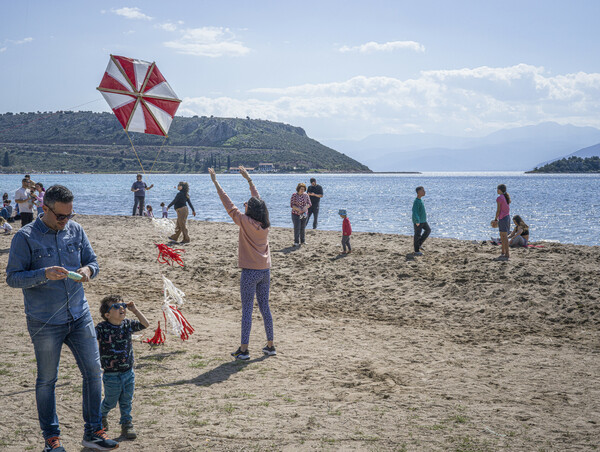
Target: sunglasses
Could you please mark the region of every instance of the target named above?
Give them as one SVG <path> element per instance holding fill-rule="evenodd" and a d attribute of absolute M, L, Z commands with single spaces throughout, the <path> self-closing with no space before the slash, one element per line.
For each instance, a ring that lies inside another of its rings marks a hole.
<path fill-rule="evenodd" d="M 57 221 L 62 221 L 66 219 L 70 220 L 71 219 L 77 214 L 73 213 L 67 215 L 61 214 L 57 214 L 49 205 L 45 204 L 48 208 L 54 215 L 55 216 Z"/>
<path fill-rule="evenodd" d="M 112 304 L 109 310 L 115 309 L 119 309 L 121 308 L 126 309 L 127 307 L 126 303 L 122 302 L 118 303 Z"/>

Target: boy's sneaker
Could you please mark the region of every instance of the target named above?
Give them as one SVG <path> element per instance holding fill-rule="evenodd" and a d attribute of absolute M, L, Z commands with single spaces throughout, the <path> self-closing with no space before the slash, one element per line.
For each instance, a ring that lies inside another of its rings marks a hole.
<path fill-rule="evenodd" d="M 234 352 L 230 354 L 238 360 L 248 360 L 250 359 L 249 350 L 243 351 L 241 349 L 241 347 Z"/>
<path fill-rule="evenodd" d="M 136 439 L 137 435 L 131 422 L 120 425 L 122 426 L 121 427 L 121 435 L 127 439 Z"/>
<path fill-rule="evenodd" d="M 103 430 L 108 431 L 109 429 L 108 420 L 107 422 L 107 417 L 103 416 L 102 419 L 102 426 Z"/>
<path fill-rule="evenodd" d="M 265 346 L 262 350 L 264 354 L 269 356 L 273 356 L 277 354 L 276 350 L 274 346 L 268 347 L 270 346 Z"/>
<path fill-rule="evenodd" d="M 421 252 L 416 252 L 412 254 L 415 256 L 423 256 L 423 253 Z"/>
<path fill-rule="evenodd" d="M 62 446 L 60 439 L 58 436 L 57 436 L 46 439 L 45 446 L 42 452 L 65 452 L 65 450 Z"/>
<path fill-rule="evenodd" d="M 85 447 L 92 449 L 103 451 L 115 449 L 119 447 L 119 443 L 113 440 L 109 439 L 105 432 L 106 430 L 102 429 L 94 433 L 89 434 L 85 434 L 81 444 Z"/>

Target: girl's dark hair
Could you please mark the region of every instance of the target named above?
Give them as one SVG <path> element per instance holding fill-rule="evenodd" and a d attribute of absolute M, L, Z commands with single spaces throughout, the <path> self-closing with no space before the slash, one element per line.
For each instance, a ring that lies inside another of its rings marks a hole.
<path fill-rule="evenodd" d="M 186 198 L 190 199 L 189 198 L 189 185 L 188 183 L 184 181 L 180 181 L 177 185 L 182 187 L 182 189 L 181 191 L 185 194 Z"/>
<path fill-rule="evenodd" d="M 517 224 L 517 225 L 525 229 L 526 228 L 528 228 L 528 226 L 522 219 L 519 215 L 515 215 L 514 217 L 513 215 L 513 219 Z"/>
<path fill-rule="evenodd" d="M 266 204 L 262 199 L 255 197 L 251 197 L 247 203 L 247 210 L 246 215 L 260 223 L 262 228 L 266 229 L 270 227 L 269 213 Z"/>
<path fill-rule="evenodd" d="M 504 196 L 508 205 L 509 204 L 511 203 L 510 195 L 507 192 L 507 190 L 506 185 L 502 184 L 498 185 L 497 189 L 501 191 Z"/>
<path fill-rule="evenodd" d="M 42 190 L 43 193 L 45 190 L 43 184 L 39 182 L 38 182 L 36 183 L 35 184 L 35 185 L 39 185 Z"/>
<path fill-rule="evenodd" d="M 108 313 L 112 305 L 123 301 L 122 297 L 119 295 L 110 295 L 105 297 L 101 300 L 100 309 L 100 313 L 103 320 L 105 320 L 105 314 Z"/>

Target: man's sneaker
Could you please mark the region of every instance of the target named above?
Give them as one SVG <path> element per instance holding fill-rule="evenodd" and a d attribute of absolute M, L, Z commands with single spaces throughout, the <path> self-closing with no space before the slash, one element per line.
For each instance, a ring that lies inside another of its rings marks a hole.
<path fill-rule="evenodd" d="M 46 439 L 45 446 L 42 452 L 65 452 L 65 450 L 62 446 L 60 440 L 61 439 L 57 436 Z"/>
<path fill-rule="evenodd" d="M 297 242 L 295 242 L 293 246 L 295 247 L 299 247 L 301 245 Z"/>
<path fill-rule="evenodd" d="M 122 426 L 121 427 L 121 435 L 127 439 L 136 439 L 137 435 L 131 422 L 120 425 Z"/>
<path fill-rule="evenodd" d="M 243 351 L 241 349 L 241 347 L 234 352 L 230 354 L 238 360 L 248 360 L 250 359 L 249 350 Z"/>
<path fill-rule="evenodd" d="M 265 355 L 273 356 L 277 354 L 276 350 L 274 346 L 268 347 L 270 346 L 265 346 L 262 350 Z"/>
<path fill-rule="evenodd" d="M 115 449 L 119 447 L 119 443 L 115 441 L 108 438 L 104 429 L 103 429 L 91 434 L 85 434 L 81 444 L 85 447 L 92 449 L 103 451 L 111 450 Z"/>
<path fill-rule="evenodd" d="M 103 416 L 102 419 L 102 426 L 103 430 L 108 431 L 109 429 L 108 420 L 107 422 L 107 417 Z"/>
<path fill-rule="evenodd" d="M 423 256 L 423 253 L 421 252 L 416 252 L 412 254 L 415 256 Z"/>

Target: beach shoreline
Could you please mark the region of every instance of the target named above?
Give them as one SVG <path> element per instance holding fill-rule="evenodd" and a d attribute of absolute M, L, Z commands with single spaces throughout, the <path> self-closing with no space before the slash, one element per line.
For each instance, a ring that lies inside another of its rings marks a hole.
<path fill-rule="evenodd" d="M 270 236 L 272 260 L 270 305 L 273 312 L 277 357 L 263 358 L 264 332 L 259 312 L 255 307 L 250 345 L 251 361 L 244 363 L 232 361 L 229 355 L 239 343 L 241 309 L 237 260 L 238 227 L 227 222 L 188 221 L 192 243 L 182 246 L 185 268 L 158 264 L 156 243 L 167 243 L 147 217 L 77 215 L 99 259 L 100 275 L 85 287 L 94 321 L 99 322 L 98 303 L 105 294 L 118 293 L 135 302 L 151 323 L 142 338 L 152 337 L 158 321 L 162 321 L 162 273 L 187 295 L 182 311 L 196 331 L 187 342 L 168 334 L 165 345 L 152 348 L 138 340 L 134 345 L 136 360 L 136 389 L 133 413 L 138 440 L 122 442 L 119 450 L 154 451 L 236 450 L 485 450 L 590 449 L 599 443 L 600 357 L 600 246 L 545 243 L 544 248 L 511 250 L 510 262 L 495 262 L 500 247 L 465 240 L 429 237 L 423 257 L 412 257 L 412 236 L 353 231 L 351 255 L 341 255 L 341 232 L 307 230 L 307 246 L 294 249 L 292 228 L 272 228 Z M 25 324 L 21 291 L 2 284 L 0 294 L 2 301 L 0 367 L 0 395 L 4 403 L 0 447 L 11 452 L 37 448 L 41 443 L 35 405 L 35 359 Z M 67 450 L 76 448 L 81 439 L 81 377 L 71 354 L 65 346 L 57 386 L 62 435 Z M 0 236 L 0 269 L 4 275 L 11 236 Z M 111 412 L 109 436 L 118 434 L 118 412 Z"/>

